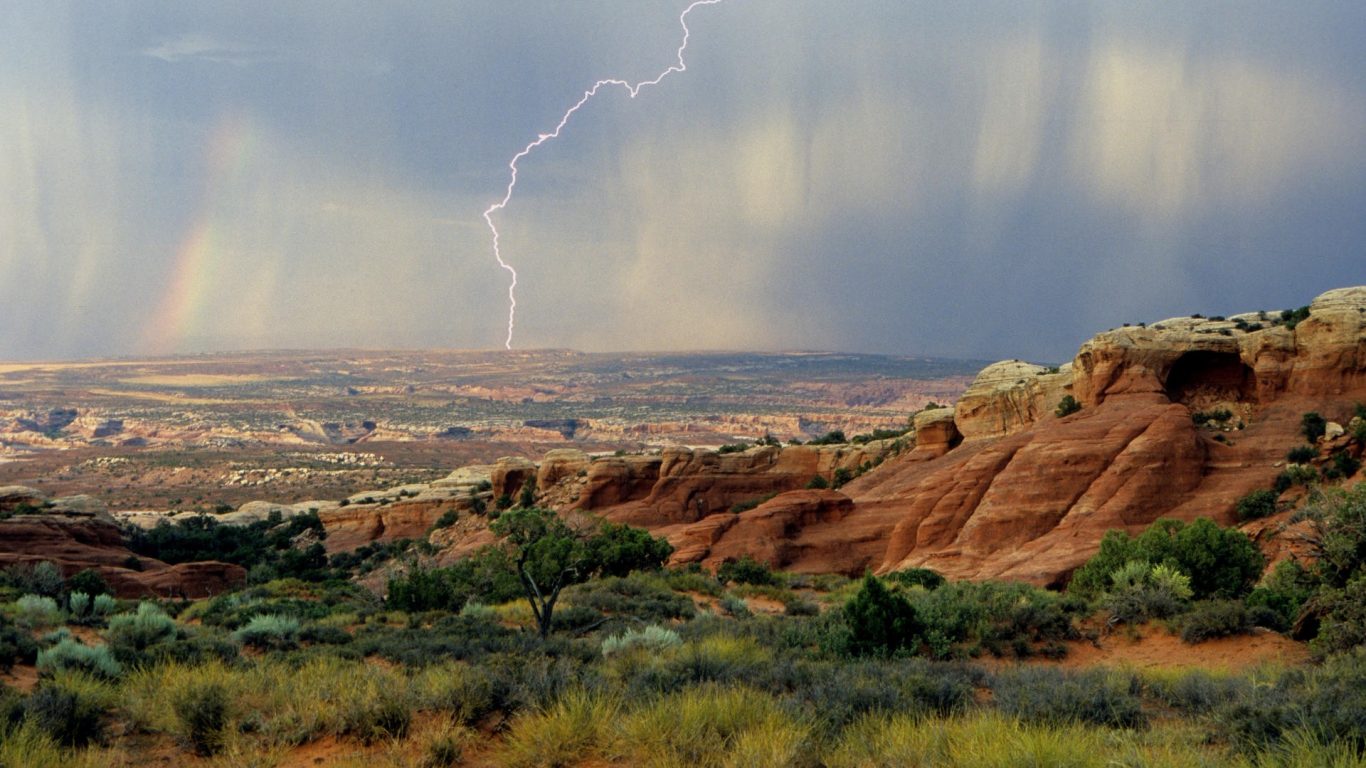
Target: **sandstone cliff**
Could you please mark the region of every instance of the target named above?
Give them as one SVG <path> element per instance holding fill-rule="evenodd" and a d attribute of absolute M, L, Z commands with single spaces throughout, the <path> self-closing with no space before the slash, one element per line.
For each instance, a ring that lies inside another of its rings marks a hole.
<path fill-rule="evenodd" d="M 930 412 L 917 417 L 918 446 L 846 486 L 841 494 L 783 494 L 750 511 L 664 528 L 679 549 L 675 559 L 713 564 L 745 552 L 765 557 L 774 566 L 801 571 L 886 571 L 924 565 L 956 577 L 1021 579 L 1037 583 L 1058 583 L 1093 553 L 1107 528 L 1139 530 L 1162 516 L 1189 520 L 1202 515 L 1231 524 L 1236 500 L 1251 490 L 1270 486 L 1289 448 L 1304 441 L 1299 432 L 1301 414 L 1312 410 L 1345 424 L 1356 401 L 1366 401 L 1366 286 L 1329 291 L 1310 304 L 1308 317 L 1291 326 L 1276 314 L 1255 313 L 1224 319 L 1184 318 L 1102 333 L 1083 344 L 1072 364 L 1054 372 L 1012 360 L 987 367 L 960 400 L 951 417 Z M 647 521 L 637 505 L 608 503 L 598 509 L 611 519 Z M 1082 410 L 1059 418 L 1053 411 L 1064 394 L 1074 394 Z M 1192 414 L 1223 412 L 1229 417 L 1197 424 Z M 1363 447 L 1340 436 L 1341 447 L 1360 455 Z"/>

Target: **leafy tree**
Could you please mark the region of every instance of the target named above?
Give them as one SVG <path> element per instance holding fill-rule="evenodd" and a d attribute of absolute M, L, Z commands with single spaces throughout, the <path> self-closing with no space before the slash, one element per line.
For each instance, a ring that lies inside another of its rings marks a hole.
<path fill-rule="evenodd" d="M 914 609 L 904 596 L 889 591 L 881 581 L 870 573 L 866 575 L 859 591 L 843 608 L 843 617 L 849 632 L 847 649 L 850 654 L 858 656 L 889 656 L 918 642 L 922 629 Z"/>
<path fill-rule="evenodd" d="M 547 638 L 553 625 L 553 611 L 564 587 L 588 580 L 608 566 L 618 569 L 631 565 L 658 567 L 668 555 L 663 545 L 641 545 L 636 535 L 621 532 L 619 528 L 575 529 L 551 510 L 529 507 L 510 510 L 499 517 L 490 527 L 502 540 L 537 623 L 542 638 Z"/>

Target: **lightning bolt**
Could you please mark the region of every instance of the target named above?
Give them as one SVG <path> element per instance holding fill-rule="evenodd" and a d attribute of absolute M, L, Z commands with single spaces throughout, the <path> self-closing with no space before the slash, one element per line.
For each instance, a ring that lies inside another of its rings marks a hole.
<path fill-rule="evenodd" d="M 599 80 L 583 94 L 582 98 L 565 112 L 552 132 L 540 134 L 509 161 L 510 177 L 504 197 L 484 211 L 483 216 L 491 232 L 494 255 L 500 267 L 510 273 L 511 278 L 508 290 L 509 309 L 508 316 L 508 329 L 505 347 L 511 349 L 515 326 L 517 272 L 511 264 L 504 260 L 500 248 L 500 235 L 493 218 L 493 214 L 503 210 L 510 203 L 518 180 L 519 162 L 540 146 L 558 137 L 573 116 L 604 88 L 610 86 L 621 86 L 633 100 L 642 89 L 657 85 L 670 75 L 686 71 L 685 54 L 691 34 L 686 19 L 694 9 L 700 6 L 719 4 L 723 0 L 695 0 L 683 10 L 679 17 L 679 22 L 683 30 L 683 39 L 677 50 L 677 63 L 670 66 L 654 78 L 633 84 L 628 81 L 614 78 Z"/>

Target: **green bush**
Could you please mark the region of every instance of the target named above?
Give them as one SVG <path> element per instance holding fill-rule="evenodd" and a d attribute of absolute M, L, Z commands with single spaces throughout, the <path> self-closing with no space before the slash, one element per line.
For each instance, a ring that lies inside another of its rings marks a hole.
<path fill-rule="evenodd" d="M 0 576 L 0 584 L 17 588 L 20 592 L 55 598 L 61 597 L 66 584 L 60 570 L 55 564 L 49 561 L 43 561 L 33 564 L 15 564 L 8 566 Z"/>
<path fill-rule="evenodd" d="M 157 604 L 149 602 L 141 602 L 135 612 L 116 615 L 109 619 L 105 637 L 111 647 L 130 657 L 134 657 L 155 645 L 173 640 L 177 635 L 177 624 Z"/>
<path fill-rule="evenodd" d="M 84 569 L 66 580 L 64 587 L 68 593 L 82 592 L 91 596 L 112 594 L 112 591 L 105 580 L 94 569 Z"/>
<path fill-rule="evenodd" d="M 60 671 L 73 670 L 108 679 L 114 679 L 122 675 L 122 667 L 112 654 L 107 646 L 86 646 L 71 638 L 60 640 L 56 645 L 37 654 L 36 665 L 39 672 L 50 675 Z"/>
<path fill-rule="evenodd" d="M 195 754 L 206 757 L 218 754 L 222 749 L 229 718 L 229 695 L 221 684 L 207 683 L 184 688 L 172 701 L 172 708 L 184 738 Z"/>
<path fill-rule="evenodd" d="M 598 574 L 608 577 L 624 577 L 635 571 L 658 570 L 673 552 L 673 548 L 664 537 L 654 537 L 645 529 L 624 525 L 605 522 L 600 524 L 589 541 L 590 557 L 598 566 Z"/>
<path fill-rule="evenodd" d="M 1071 395 L 1065 395 L 1060 401 L 1055 409 L 1055 415 L 1060 418 L 1073 414 L 1081 410 L 1081 404 Z"/>
<path fill-rule="evenodd" d="M 1111 574 L 1111 588 L 1103 595 L 1102 604 L 1113 623 L 1138 623 L 1152 619 L 1168 618 L 1182 611 L 1193 593 L 1189 577 L 1166 564 L 1152 565 L 1139 559 L 1128 563 Z"/>
<path fill-rule="evenodd" d="M 814 489 L 821 490 L 829 488 L 829 482 L 821 475 L 817 474 L 812 477 L 805 487 L 807 489 Z"/>
<path fill-rule="evenodd" d="M 1293 447 L 1286 455 L 1286 460 L 1293 464 L 1306 464 L 1318 457 L 1318 451 L 1315 447 L 1307 445 Z"/>
<path fill-rule="evenodd" d="M 23 703 L 23 717 L 59 744 L 69 747 L 81 747 L 101 739 L 104 732 L 104 704 L 80 687 L 47 680 Z"/>
<path fill-rule="evenodd" d="M 736 560 L 728 560 L 721 564 L 716 573 L 717 580 L 724 584 L 729 583 L 759 585 L 781 585 L 782 579 L 766 565 L 757 561 L 747 554 Z"/>
<path fill-rule="evenodd" d="M 855 656 L 889 656 L 903 649 L 912 648 L 918 643 L 923 629 L 914 609 L 904 596 L 889 591 L 878 578 L 868 573 L 864 579 L 859 592 L 843 606 L 843 617 L 849 632 L 847 652 Z"/>
<path fill-rule="evenodd" d="M 285 650 L 296 648 L 299 642 L 300 624 L 298 620 L 291 617 L 276 615 L 260 615 L 254 617 L 243 627 L 234 633 L 234 638 L 243 644 L 266 650 Z"/>
<path fill-rule="evenodd" d="M 653 654 L 661 653 L 681 646 L 682 641 L 677 632 L 655 625 L 651 625 L 639 630 L 630 630 L 620 635 L 615 635 L 604 639 L 601 644 L 602 656 L 607 657 L 641 648 Z"/>
<path fill-rule="evenodd" d="M 1127 563 L 1137 561 L 1153 565 L 1164 564 L 1190 577 L 1193 596 L 1197 599 L 1212 597 L 1236 598 L 1246 595 L 1264 568 L 1264 558 L 1254 543 L 1238 530 L 1221 528 L 1205 517 L 1188 524 L 1168 519 L 1158 520 L 1137 537 L 1132 538 L 1122 531 L 1108 531 L 1102 539 L 1099 552 L 1074 574 L 1068 590 L 1084 596 L 1095 596 L 1106 590 L 1110 576 Z"/>
<path fill-rule="evenodd" d="M 1246 605 L 1242 601 L 1228 600 L 1211 600 L 1197 603 L 1187 612 L 1181 616 L 1179 623 L 1181 639 L 1187 643 L 1199 643 L 1209 639 L 1252 632 L 1253 622 Z"/>
<path fill-rule="evenodd" d="M 1312 444 L 1325 435 L 1326 431 L 1327 420 L 1317 412 L 1308 412 L 1303 414 L 1301 421 L 1301 432 L 1308 442 Z"/>
<path fill-rule="evenodd" d="M 889 573 L 884 577 L 887 581 L 907 587 L 920 586 L 928 590 L 933 590 L 945 584 L 946 580 L 942 575 L 930 569 L 924 568 L 911 568 Z"/>
<path fill-rule="evenodd" d="M 1269 490 L 1254 490 L 1238 500 L 1236 507 L 1236 516 L 1239 521 L 1248 521 L 1266 517 L 1276 513 L 1277 494 Z"/>
<path fill-rule="evenodd" d="M 9 672 L 15 663 L 32 663 L 36 657 L 38 649 L 29 633 L 13 625 L 4 615 L 0 613 L 0 671 Z"/>
<path fill-rule="evenodd" d="M 675 593 L 666 586 L 638 576 L 627 578 L 613 577 L 598 579 L 568 588 L 564 594 L 564 600 L 573 606 L 592 610 L 594 620 L 606 616 L 636 619 L 645 622 L 663 622 L 671 620 L 693 618 L 697 609 L 689 597 Z"/>
<path fill-rule="evenodd" d="M 1142 727 L 1146 721 L 1140 697 L 1141 685 L 1139 680 L 1131 675 L 1102 670 L 1070 672 L 1048 667 L 1019 667 L 996 675 L 991 685 L 996 706 L 1007 714 L 1025 721 L 1061 725 L 1080 723 L 1120 728 Z"/>
<path fill-rule="evenodd" d="M 1346 478 L 1355 475 L 1362 463 L 1345 450 L 1341 450 L 1333 454 L 1331 469 L 1338 477 Z"/>
<path fill-rule="evenodd" d="M 55 599 L 48 596 L 32 594 L 27 594 L 22 596 L 16 601 L 14 614 L 16 620 L 20 625 L 33 629 L 38 629 L 55 626 L 62 624 L 65 618 Z"/>

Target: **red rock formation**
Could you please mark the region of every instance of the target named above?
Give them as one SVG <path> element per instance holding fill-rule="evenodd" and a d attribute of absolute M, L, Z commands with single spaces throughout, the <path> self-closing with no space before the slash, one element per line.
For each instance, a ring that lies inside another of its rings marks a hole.
<path fill-rule="evenodd" d="M 154 559 L 135 556 L 125 545 L 121 529 L 105 520 L 54 514 L 39 515 L 20 515 L 0 522 L 0 567 L 18 563 L 54 562 L 67 577 L 86 569 L 95 569 L 120 597 L 163 596 L 186 597 L 203 597 L 227 591 L 245 583 L 246 571 L 239 566 L 216 562 L 182 564 L 173 566 Z M 128 569 L 129 559 L 137 557 L 141 569 Z"/>
<path fill-rule="evenodd" d="M 918 446 L 844 487 L 849 503 L 786 493 L 745 514 L 716 514 L 685 525 L 686 513 L 651 519 L 629 504 L 603 510 L 608 516 L 660 525 L 677 547 L 676 561 L 713 563 L 742 552 L 761 556 L 776 566 L 799 571 L 885 571 L 925 565 L 955 577 L 1019 579 L 1041 584 L 1061 582 L 1093 553 L 1107 528 L 1139 530 L 1162 516 L 1188 520 L 1203 516 L 1230 524 L 1236 500 L 1253 489 L 1269 487 L 1288 448 L 1300 442 L 1300 416 L 1311 409 L 1345 424 L 1355 401 L 1366 401 L 1366 291 L 1366 287 L 1331 291 L 1312 303 L 1309 317 L 1291 329 L 1256 314 L 1215 321 L 1191 317 L 1101 334 L 1083 345 L 1072 365 L 1072 381 L 1040 381 L 1015 364 L 1005 374 L 1017 378 L 1014 390 L 1001 375 L 1007 366 L 991 366 L 952 419 L 933 411 L 917 416 Z M 1070 386 L 1085 407 L 1068 417 L 1055 417 L 1047 401 Z M 1196 425 L 1191 412 L 1226 408 L 1233 415 L 1227 422 Z M 699 480 L 678 474 L 671 497 Z M 958 419 L 970 439 L 957 446 Z"/>

